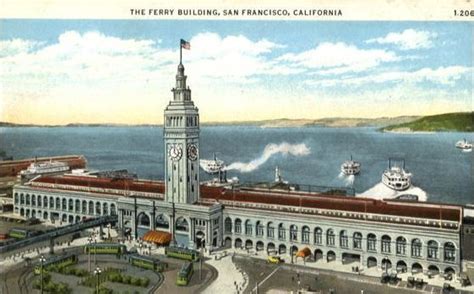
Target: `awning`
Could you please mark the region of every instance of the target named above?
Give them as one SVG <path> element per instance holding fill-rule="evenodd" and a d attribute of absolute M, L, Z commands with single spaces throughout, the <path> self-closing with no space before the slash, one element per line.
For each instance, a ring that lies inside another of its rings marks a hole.
<path fill-rule="evenodd" d="M 311 255 L 311 250 L 307 247 L 305 247 L 305 248 L 297 252 L 296 257 L 300 257 L 304 258 Z"/>
<path fill-rule="evenodd" d="M 171 239 L 171 234 L 167 232 L 161 231 L 150 230 L 143 236 L 143 240 L 147 242 L 151 242 L 156 244 L 159 245 L 167 245 L 170 243 Z"/>

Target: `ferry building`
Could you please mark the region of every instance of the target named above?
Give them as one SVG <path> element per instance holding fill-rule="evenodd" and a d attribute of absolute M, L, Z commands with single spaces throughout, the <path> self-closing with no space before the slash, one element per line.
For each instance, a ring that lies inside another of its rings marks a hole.
<path fill-rule="evenodd" d="M 387 201 L 341 196 L 329 196 L 316 193 L 293 190 L 246 187 L 225 182 L 213 183 L 201 183 L 199 177 L 200 126 L 198 109 L 192 101 L 191 91 L 187 85 L 184 66 L 180 62 L 176 76 L 176 87 L 172 90 L 173 96 L 164 112 L 164 158 L 165 176 L 163 181 L 149 181 L 123 177 L 112 177 L 99 174 L 71 174 L 59 176 L 40 177 L 14 188 L 14 212 L 22 216 L 64 223 L 73 223 L 89 217 L 113 214 L 118 214 L 118 228 L 125 234 L 129 233 L 134 237 L 141 237 L 150 232 L 158 234 L 170 234 L 175 242 L 183 246 L 213 250 L 224 247 L 240 248 L 270 254 L 279 254 L 291 259 L 296 251 L 308 248 L 312 258 L 318 262 L 333 263 L 353 262 L 364 268 L 374 267 L 421 272 L 452 272 L 459 274 L 461 270 L 461 231 L 463 224 L 463 207 L 455 205 L 396 201 Z"/>

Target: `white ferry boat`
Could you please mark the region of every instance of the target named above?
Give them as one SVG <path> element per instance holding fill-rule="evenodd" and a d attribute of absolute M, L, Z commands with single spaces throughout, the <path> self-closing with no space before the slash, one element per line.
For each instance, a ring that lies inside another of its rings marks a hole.
<path fill-rule="evenodd" d="M 54 174 L 58 174 L 63 173 L 69 171 L 70 168 L 68 164 L 64 162 L 54 161 L 50 160 L 49 162 L 36 162 L 31 163 L 29 167 L 25 170 L 20 171 L 18 175 L 21 179 L 25 179 L 28 180 L 40 175 Z"/>
<path fill-rule="evenodd" d="M 405 163 L 403 160 L 403 167 L 398 166 L 396 165 L 392 166 L 392 161 L 393 160 L 389 159 L 389 167 L 384 172 L 382 176 L 382 183 L 393 190 L 400 191 L 408 189 L 411 185 L 411 180 L 412 174 L 405 170 Z"/>
<path fill-rule="evenodd" d="M 200 161 L 200 165 L 201 167 L 206 173 L 211 174 L 216 174 L 224 170 L 225 166 L 225 165 L 224 161 L 218 159 L 214 153 L 214 159 L 212 160 L 201 159 Z"/>
<path fill-rule="evenodd" d="M 347 161 L 344 162 L 341 166 L 341 172 L 346 175 L 355 175 L 359 173 L 361 169 L 361 163 L 353 160 L 351 154 L 351 159 Z"/>
<path fill-rule="evenodd" d="M 472 149 L 472 143 L 469 142 L 465 139 L 459 141 L 455 144 L 456 148 L 458 148 L 464 150 L 468 150 Z"/>

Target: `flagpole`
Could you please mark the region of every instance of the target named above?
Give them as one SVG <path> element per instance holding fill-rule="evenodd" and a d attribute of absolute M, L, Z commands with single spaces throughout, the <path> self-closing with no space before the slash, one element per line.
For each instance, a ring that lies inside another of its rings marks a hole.
<path fill-rule="evenodd" d="M 180 40 L 180 64 L 182 64 L 182 45 Z"/>

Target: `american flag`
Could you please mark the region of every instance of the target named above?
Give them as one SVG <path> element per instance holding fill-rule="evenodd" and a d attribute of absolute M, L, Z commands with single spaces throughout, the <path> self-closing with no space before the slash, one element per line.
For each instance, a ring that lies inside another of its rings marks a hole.
<path fill-rule="evenodd" d="M 188 42 L 183 39 L 180 40 L 181 48 L 185 49 L 190 50 L 191 46 L 189 42 Z"/>

